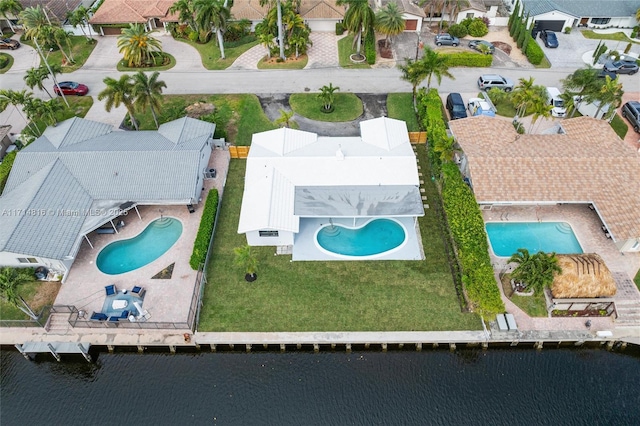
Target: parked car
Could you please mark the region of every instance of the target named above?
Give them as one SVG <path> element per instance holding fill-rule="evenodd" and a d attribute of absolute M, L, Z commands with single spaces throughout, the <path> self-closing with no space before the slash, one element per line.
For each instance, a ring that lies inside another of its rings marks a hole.
<path fill-rule="evenodd" d="M 460 43 L 458 37 L 451 36 L 450 34 L 446 33 L 441 33 L 436 35 L 435 40 L 435 44 L 438 46 L 445 45 L 458 46 Z"/>
<path fill-rule="evenodd" d="M 607 76 L 608 76 L 613 80 L 615 80 L 617 78 L 617 74 L 615 72 L 607 71 L 603 69 L 601 69 L 596 75 L 597 78 L 601 78 L 603 79 Z"/>
<path fill-rule="evenodd" d="M 495 50 L 495 46 L 491 43 L 487 41 L 483 40 L 471 40 L 469 43 L 469 47 L 482 53 L 489 54 L 493 54 Z"/>
<path fill-rule="evenodd" d="M 13 39 L 7 38 L 2 38 L 4 39 L 0 39 L 0 49 L 7 49 L 14 50 L 20 47 L 20 45 L 19 41 Z"/>
<path fill-rule="evenodd" d="M 477 83 L 479 88 L 482 90 L 488 90 L 494 87 L 501 89 L 507 92 L 513 91 L 514 83 L 512 80 L 496 74 L 486 74 L 480 76 Z"/>
<path fill-rule="evenodd" d="M 622 110 L 622 116 L 626 118 L 634 129 L 634 131 L 640 133 L 640 102 L 634 101 L 629 101 L 623 105 Z"/>
<path fill-rule="evenodd" d="M 618 74 L 634 74 L 638 72 L 639 67 L 637 63 L 630 61 L 607 61 L 604 66 L 604 70 Z"/>
<path fill-rule="evenodd" d="M 555 32 L 548 30 L 543 30 L 540 32 L 540 36 L 543 41 L 545 46 L 549 48 L 557 48 L 559 44 Z"/>
<path fill-rule="evenodd" d="M 58 86 L 54 86 L 54 93 L 60 97 L 60 90 L 65 95 L 72 95 L 83 96 L 87 94 L 89 90 L 87 86 L 83 84 L 75 82 L 67 81 L 58 83 Z"/>
<path fill-rule="evenodd" d="M 470 98 L 468 104 L 468 108 L 469 112 L 472 116 L 487 115 L 485 116 L 495 117 L 495 111 L 491 104 L 485 100 L 480 98 Z"/>
<path fill-rule="evenodd" d="M 446 107 L 449 112 L 451 120 L 466 118 L 467 116 L 463 99 L 459 93 L 451 93 L 447 96 L 446 103 Z"/>

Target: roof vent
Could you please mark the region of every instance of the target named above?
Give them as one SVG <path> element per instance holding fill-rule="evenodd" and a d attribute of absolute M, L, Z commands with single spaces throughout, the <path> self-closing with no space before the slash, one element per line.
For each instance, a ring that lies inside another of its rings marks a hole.
<path fill-rule="evenodd" d="M 340 161 L 344 160 L 345 155 L 344 154 L 342 150 L 340 144 L 336 152 L 336 158 Z"/>

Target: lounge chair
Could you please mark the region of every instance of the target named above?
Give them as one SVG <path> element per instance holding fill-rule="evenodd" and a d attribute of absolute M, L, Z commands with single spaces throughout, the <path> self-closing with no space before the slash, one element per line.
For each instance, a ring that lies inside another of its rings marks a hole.
<path fill-rule="evenodd" d="M 116 295 L 118 291 L 116 286 L 114 285 L 116 284 L 112 284 L 105 286 L 105 291 L 107 296 L 109 296 Z"/>
<path fill-rule="evenodd" d="M 143 298 L 146 291 L 145 290 L 145 289 L 139 286 L 134 286 L 132 290 L 131 289 L 131 294 L 135 295 L 141 298 Z"/>
<path fill-rule="evenodd" d="M 99 312 L 95 312 L 91 315 L 90 320 L 97 321 L 104 321 L 108 319 L 108 317 L 106 314 Z"/>
<path fill-rule="evenodd" d="M 120 316 L 111 316 L 108 318 L 108 322 L 112 323 L 113 322 L 117 322 L 121 319 Z"/>
<path fill-rule="evenodd" d="M 130 311 L 129 310 L 125 310 L 120 314 L 119 318 L 122 319 L 127 319 L 129 317 L 130 313 Z"/>

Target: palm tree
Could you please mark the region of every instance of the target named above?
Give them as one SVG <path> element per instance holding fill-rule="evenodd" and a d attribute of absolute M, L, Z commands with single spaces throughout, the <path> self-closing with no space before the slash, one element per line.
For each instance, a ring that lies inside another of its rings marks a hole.
<path fill-rule="evenodd" d="M 25 29 L 25 37 L 28 39 L 33 39 L 42 40 L 42 28 L 51 26 L 50 25 L 46 15 L 40 5 L 35 6 L 37 7 L 30 7 L 23 10 L 19 13 L 20 22 Z"/>
<path fill-rule="evenodd" d="M 64 106 L 56 99 L 52 99 L 43 102 L 40 109 L 41 113 L 41 117 L 45 120 L 46 123 L 55 127 L 58 123 L 56 116 L 56 112 L 57 113 L 64 110 Z"/>
<path fill-rule="evenodd" d="M 337 0 L 336 5 L 348 5 L 348 9 L 345 13 L 343 21 L 344 27 L 352 34 L 354 34 L 354 46 L 356 49 L 357 55 L 361 57 L 362 34 L 373 30 L 373 25 L 375 21 L 375 15 L 373 11 L 366 0 Z"/>
<path fill-rule="evenodd" d="M 18 91 L 2 89 L 0 92 L 0 112 L 4 111 L 9 105 L 12 105 L 24 119 L 28 126 L 32 126 L 31 129 L 35 134 L 40 134 L 34 123 L 29 121 L 25 116 L 26 110 L 23 112 L 24 107 L 28 104 L 33 96 L 33 92 L 27 92 L 26 90 Z"/>
<path fill-rule="evenodd" d="M 578 69 L 561 81 L 566 92 L 570 92 L 575 96 L 577 96 L 580 102 L 584 96 L 595 91 L 599 90 L 600 86 L 599 79 L 597 76 L 598 71 L 589 66 L 585 68 Z M 575 113 L 576 109 L 574 108 L 569 116 L 570 119 Z"/>
<path fill-rule="evenodd" d="M 399 9 L 396 3 L 388 3 L 386 7 L 381 9 L 375 16 L 375 29 L 386 36 L 385 41 L 385 46 L 388 47 L 390 37 L 402 33 L 405 29 L 405 21 L 402 16 L 402 13 Z"/>
<path fill-rule="evenodd" d="M 269 5 L 270 10 L 275 6 L 277 13 L 277 39 L 280 51 L 279 57 L 283 60 L 287 59 L 284 52 L 284 39 L 282 17 L 282 9 L 281 0 L 259 0 L 260 7 L 261 6 Z"/>
<path fill-rule="evenodd" d="M 128 112 L 129 117 L 135 129 L 138 130 L 138 125 L 134 116 L 135 110 L 134 103 L 134 99 L 132 94 L 134 85 L 131 76 L 127 74 L 121 75 L 119 80 L 116 80 L 110 77 L 107 77 L 103 80 L 106 85 L 106 88 L 98 94 L 98 100 L 106 100 L 105 108 L 107 112 L 111 111 L 112 107 L 119 107 L 121 104 L 125 106 Z"/>
<path fill-rule="evenodd" d="M 152 114 L 157 129 L 159 125 L 156 111 L 161 109 L 162 103 L 162 89 L 167 87 L 164 81 L 158 81 L 159 72 L 155 72 L 149 77 L 144 72 L 140 71 L 132 76 L 133 82 L 132 95 L 134 99 L 134 106 L 139 110 L 144 110 L 148 107 Z"/>
<path fill-rule="evenodd" d="M 18 0 L 0 0 L 0 12 L 5 19 L 8 23 L 10 27 L 11 31 L 15 33 L 15 30 L 11 21 L 8 15 L 10 14 L 15 17 L 19 15 L 19 14 L 23 9 L 22 5 L 20 4 Z"/>
<path fill-rule="evenodd" d="M 455 16 L 462 7 L 470 6 L 469 5 L 469 1 L 467 0 L 447 0 L 446 3 L 448 3 L 449 7 L 449 22 L 452 23 L 456 20 Z"/>
<path fill-rule="evenodd" d="M 49 72 L 45 66 L 41 66 L 38 68 L 32 68 L 26 71 L 26 75 L 24 77 L 25 82 L 28 87 L 32 89 L 37 86 L 39 90 L 43 90 L 47 93 L 49 97 L 53 99 L 53 97 L 46 87 L 43 83 L 45 80 L 49 78 Z M 54 64 L 51 68 L 54 73 L 61 73 L 62 69 L 60 65 Z"/>
<path fill-rule="evenodd" d="M 320 92 L 317 97 L 322 101 L 323 107 L 325 111 L 330 111 L 333 109 L 333 105 L 335 98 L 334 92 L 339 90 L 339 87 L 334 87 L 331 82 L 328 86 L 324 86 L 320 88 Z"/>
<path fill-rule="evenodd" d="M 37 320 L 38 317 L 29 306 L 25 300 L 18 293 L 18 287 L 23 284 L 33 279 L 29 269 L 21 270 L 14 268 L 4 267 L 0 269 L 0 296 L 6 300 L 6 301 L 22 311 L 33 320 Z"/>
<path fill-rule="evenodd" d="M 23 110 L 27 117 L 35 128 L 37 132 L 34 136 L 41 136 L 42 132 L 38 126 L 35 120 L 43 115 L 44 109 L 43 105 L 44 101 L 42 99 L 29 96 L 23 104 Z"/>
<path fill-rule="evenodd" d="M 90 42 L 92 39 L 91 26 L 89 23 L 90 15 L 88 10 L 81 4 L 76 10 L 67 12 L 67 18 L 70 24 L 75 28 L 80 25 L 81 30 Z M 85 32 L 84 27 L 86 24 L 89 32 L 88 37 Z"/>
<path fill-rule="evenodd" d="M 422 60 L 415 60 L 407 58 L 404 65 L 398 65 L 398 67 L 402 73 L 401 78 L 406 81 L 412 84 L 412 88 L 414 109 L 416 108 L 416 91 L 417 87 L 422 83 L 427 76 L 427 72 Z"/>
<path fill-rule="evenodd" d="M 233 249 L 235 256 L 235 264 L 243 268 L 245 272 L 245 280 L 250 281 L 248 282 L 254 281 L 257 277 L 256 273 L 257 271 L 257 259 L 251 249 L 251 246 L 245 245 L 246 246 L 237 247 Z"/>
<path fill-rule="evenodd" d="M 436 138 L 434 144 L 433 148 L 434 152 L 439 153 L 441 161 L 451 160 L 456 149 L 454 147 L 455 143 L 453 138 L 449 137 L 442 137 L 440 138 Z"/>
<path fill-rule="evenodd" d="M 195 20 L 195 14 L 193 2 L 192 0 L 177 0 L 169 9 L 169 13 L 173 14 L 178 12 L 178 17 L 179 21 L 186 24 L 190 27 L 192 31 L 197 31 Z"/>
<path fill-rule="evenodd" d="M 69 32 L 60 27 L 50 27 L 53 28 L 52 37 L 62 53 L 70 64 L 75 62 L 73 55 L 70 36 L 73 34 Z M 69 54 L 67 55 L 62 47 L 63 41 L 69 50 Z"/>
<path fill-rule="evenodd" d="M 615 109 L 621 105 L 622 101 L 622 97 L 624 93 L 622 85 L 618 78 L 612 79 L 607 75 L 599 91 L 592 95 L 593 98 L 599 102 L 598 108 L 595 115 L 597 117 L 602 108 L 606 105 L 610 106 L 608 114 L 612 116 L 615 112 Z"/>
<path fill-rule="evenodd" d="M 297 124 L 292 120 L 291 120 L 294 115 L 294 111 L 289 111 L 282 109 L 280 109 L 280 117 L 274 121 L 274 124 L 278 125 L 280 127 L 284 127 L 288 128 L 297 127 Z"/>
<path fill-rule="evenodd" d="M 511 95 L 511 100 L 516 108 L 516 117 L 523 117 L 526 113 L 528 107 L 532 104 L 534 96 L 534 77 L 527 78 L 529 79 L 521 78 L 519 79 L 519 83 L 514 89 Z"/>
<path fill-rule="evenodd" d="M 122 30 L 122 34 L 118 38 L 117 45 L 119 48 L 119 52 L 123 54 L 124 60 L 128 62 L 128 67 L 141 67 L 145 62 L 151 58 L 153 52 L 161 52 L 161 42 L 150 35 L 141 24 L 130 24 L 129 27 Z"/>
<path fill-rule="evenodd" d="M 558 260 L 555 253 L 548 254 L 542 251 L 530 256 L 529 252 L 526 248 L 520 248 L 508 260 L 509 263 L 513 262 L 519 265 L 513 271 L 511 275 L 515 280 L 521 281 L 526 288 L 531 288 L 537 291 L 541 291 L 552 283 L 556 274 L 562 272 L 561 268 L 558 264 Z"/>
<path fill-rule="evenodd" d="M 538 119 L 543 117 L 547 118 L 551 117 L 551 113 L 553 106 L 549 104 L 546 98 L 546 93 L 536 97 L 532 103 L 533 112 L 532 121 L 529 129 L 529 133 L 532 133 L 533 128 Z"/>
<path fill-rule="evenodd" d="M 224 46 L 224 40 L 222 34 L 227 29 L 227 22 L 230 18 L 230 13 L 229 8 L 225 7 L 222 0 L 195 0 L 194 5 L 194 10 L 196 15 L 195 19 L 197 24 L 200 29 L 200 41 L 204 42 L 208 39 L 212 29 L 215 29 L 221 54 L 221 58 L 225 59 Z"/>
<path fill-rule="evenodd" d="M 431 88 L 430 87 L 432 76 L 435 76 L 437 81 L 438 85 L 441 83 L 442 77 L 446 77 L 455 80 L 455 77 L 448 71 L 449 67 L 446 62 L 446 57 L 436 52 L 429 47 L 425 47 L 424 51 L 424 55 L 420 60 L 423 64 L 426 73 L 427 83 L 427 89 Z"/>

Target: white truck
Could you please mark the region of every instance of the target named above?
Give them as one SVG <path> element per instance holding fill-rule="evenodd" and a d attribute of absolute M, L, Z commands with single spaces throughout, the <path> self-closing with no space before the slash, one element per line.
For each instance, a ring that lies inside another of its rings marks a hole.
<path fill-rule="evenodd" d="M 563 101 L 560 96 L 561 92 L 555 87 L 547 87 L 547 91 L 548 103 L 552 107 L 551 111 L 552 117 L 560 117 L 562 118 L 566 116 L 566 108 Z"/>

